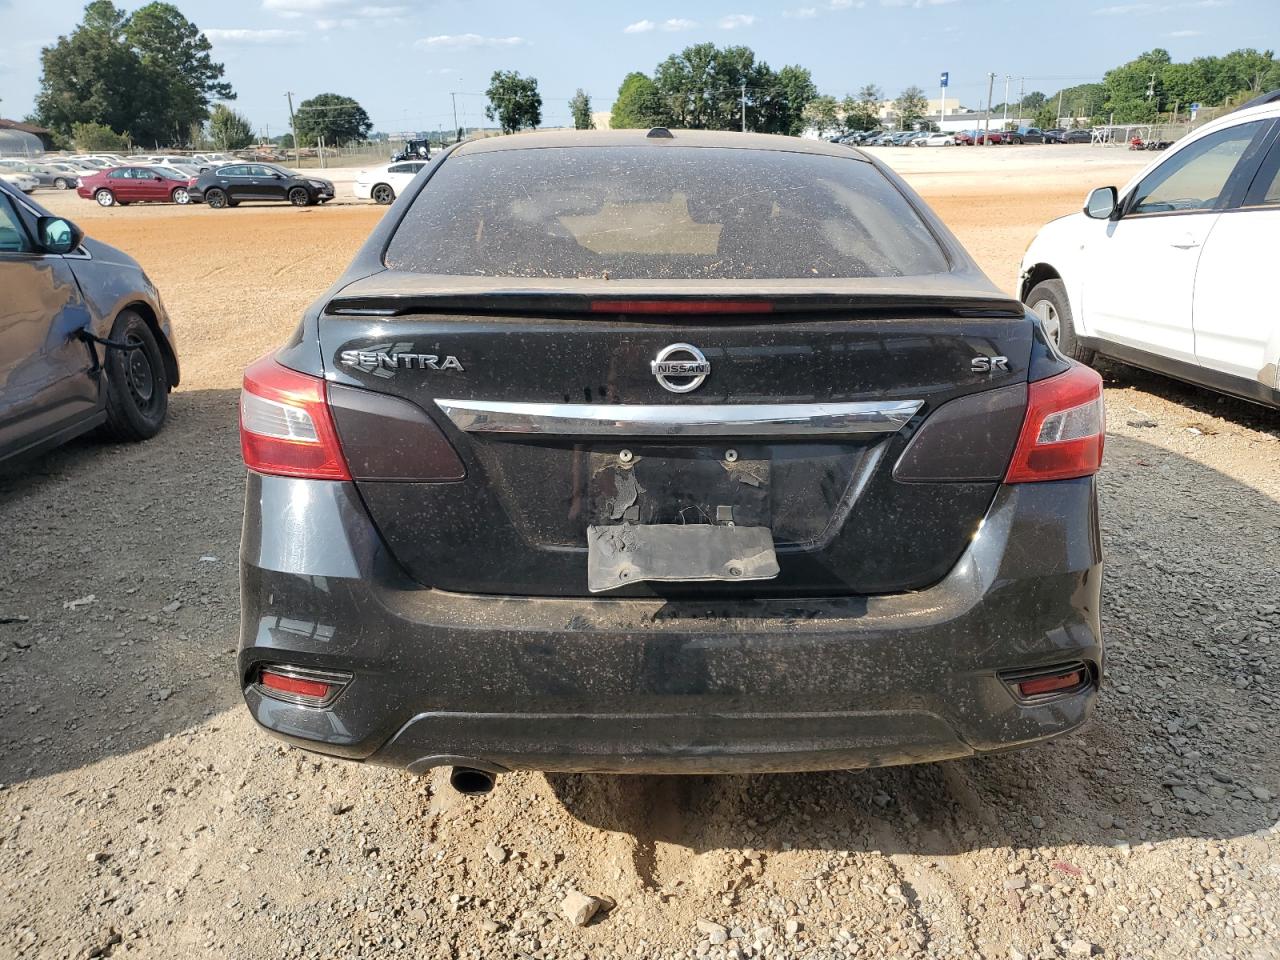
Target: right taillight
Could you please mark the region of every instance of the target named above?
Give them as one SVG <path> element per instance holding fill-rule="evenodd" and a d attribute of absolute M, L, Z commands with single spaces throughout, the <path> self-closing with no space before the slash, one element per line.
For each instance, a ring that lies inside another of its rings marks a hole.
<path fill-rule="evenodd" d="M 1101 465 L 1105 433 L 1105 420 L 1102 379 L 1094 370 L 1079 364 L 1074 364 L 1066 373 L 1028 384 L 1028 406 L 1021 432 L 1005 480 L 1006 484 L 1078 478 L 1096 473 Z"/>

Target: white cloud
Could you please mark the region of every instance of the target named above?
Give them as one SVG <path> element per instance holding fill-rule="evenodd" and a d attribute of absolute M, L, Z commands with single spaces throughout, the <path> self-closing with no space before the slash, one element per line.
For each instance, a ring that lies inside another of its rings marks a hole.
<path fill-rule="evenodd" d="M 791 19 L 812 19 L 816 17 L 818 13 L 817 8 L 813 7 L 801 7 L 794 9 L 784 10 L 783 17 Z"/>
<path fill-rule="evenodd" d="M 359 25 L 360 21 L 354 18 L 346 17 L 341 18 L 318 18 L 313 21 L 316 28 L 321 31 L 326 32 L 338 29 L 347 30 L 353 29 Z"/>
<path fill-rule="evenodd" d="M 1232 0 L 1184 0 L 1178 3 L 1165 3 L 1139 2 L 1107 6 L 1095 9 L 1092 14 L 1100 16 L 1118 16 L 1173 12 L 1180 9 L 1211 9 L 1229 6 Z"/>
<path fill-rule="evenodd" d="M 624 30 L 624 33 L 631 34 L 650 32 L 656 28 L 656 24 L 652 20 L 644 19 L 628 25 Z"/>
<path fill-rule="evenodd" d="M 262 0 L 262 8 L 286 16 L 296 16 L 307 13 L 318 13 L 328 11 L 349 5 L 350 0 Z"/>
<path fill-rule="evenodd" d="M 1188 38 L 1200 36 L 1202 35 L 1201 31 L 1189 29 L 1185 29 L 1168 32 L 1165 36 L 1172 38 Z"/>
<path fill-rule="evenodd" d="M 303 36 L 300 31 L 280 29 L 213 28 L 209 28 L 202 31 L 210 43 L 228 45 L 235 44 L 272 44 L 294 42 Z"/>
<path fill-rule="evenodd" d="M 757 18 L 755 15 L 747 14 L 732 14 L 722 17 L 718 22 L 719 28 L 725 30 L 732 30 L 744 27 L 749 27 L 754 24 Z"/>
<path fill-rule="evenodd" d="M 695 29 L 698 25 L 697 21 L 681 18 L 672 18 L 662 22 L 659 26 L 661 30 L 668 32 L 677 32 Z"/>
<path fill-rule="evenodd" d="M 957 2 L 959 0 L 880 0 L 880 5 L 884 7 L 902 8 L 909 7 L 916 9 L 921 9 L 926 7 L 946 5 Z"/>
<path fill-rule="evenodd" d="M 1159 9 L 1156 4 L 1148 3 L 1134 3 L 1109 6 L 1095 9 L 1093 13 L 1098 16 L 1124 16 L 1133 14 L 1148 13 Z"/>
<path fill-rule="evenodd" d="M 402 17 L 409 12 L 409 8 L 405 6 L 375 5 L 366 5 L 358 8 L 355 12 L 359 17 L 378 19 Z"/>
<path fill-rule="evenodd" d="M 865 6 L 864 0 L 829 0 L 827 8 L 833 11 L 855 8 L 861 8 Z"/>
<path fill-rule="evenodd" d="M 424 38 L 416 41 L 415 46 L 426 48 L 443 49 L 461 49 L 485 47 L 511 47 L 525 45 L 530 41 L 518 36 L 498 37 L 488 37 L 471 33 L 455 35 L 437 35 Z"/>

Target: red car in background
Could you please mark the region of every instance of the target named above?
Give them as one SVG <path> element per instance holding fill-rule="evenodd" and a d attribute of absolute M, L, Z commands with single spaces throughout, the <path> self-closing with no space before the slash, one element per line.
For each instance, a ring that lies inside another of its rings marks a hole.
<path fill-rule="evenodd" d="M 80 197 L 94 200 L 101 206 L 123 205 L 134 202 L 169 202 L 184 204 L 192 202 L 189 189 L 196 179 L 162 167 L 128 166 L 107 169 L 83 176 L 78 180 L 76 188 Z"/>
<path fill-rule="evenodd" d="M 1001 144 L 1005 138 L 999 131 L 992 130 L 988 133 L 979 130 L 975 131 L 962 131 L 953 135 L 957 145 L 985 145 L 988 136 L 992 144 Z"/>

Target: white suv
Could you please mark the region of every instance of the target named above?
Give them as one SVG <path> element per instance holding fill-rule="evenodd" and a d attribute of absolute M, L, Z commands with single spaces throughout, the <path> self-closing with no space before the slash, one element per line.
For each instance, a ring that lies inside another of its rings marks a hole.
<path fill-rule="evenodd" d="M 1017 291 L 1064 353 L 1088 363 L 1096 353 L 1268 405 L 1280 406 L 1280 315 L 1275 306 L 1274 287 L 1280 261 L 1280 98 L 1279 91 L 1204 126 L 1170 148 L 1121 190 L 1105 186 L 1091 192 L 1082 211 L 1042 227 L 1023 258 Z"/>

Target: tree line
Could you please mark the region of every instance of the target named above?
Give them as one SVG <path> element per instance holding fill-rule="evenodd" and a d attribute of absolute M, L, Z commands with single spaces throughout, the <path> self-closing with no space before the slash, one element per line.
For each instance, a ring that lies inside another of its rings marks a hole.
<path fill-rule="evenodd" d="M 60 141 L 74 140 L 81 149 L 114 149 L 137 143 L 208 145 L 237 150 L 256 139 L 250 121 L 226 104 L 236 98 L 206 36 L 171 3 L 155 0 L 129 14 L 107 0 L 90 0 L 77 27 L 41 51 L 42 77 L 33 120 L 51 129 Z M 623 78 L 610 116 L 613 128 L 679 127 L 688 129 L 737 130 L 796 135 L 805 131 L 844 132 L 879 127 L 883 91 L 873 83 L 841 98 L 819 92 L 808 69 L 794 64 L 775 70 L 748 47 L 699 43 L 666 57 L 649 73 L 634 70 Z M 1120 123 L 1148 123 L 1175 112 L 1182 116 L 1192 102 L 1215 107 L 1237 104 L 1262 91 L 1280 88 L 1280 63 L 1271 51 L 1243 49 L 1175 64 L 1166 50 L 1157 48 L 1106 72 L 1101 82 L 1075 85 L 1050 94 L 1032 90 L 1009 108 L 1045 127 L 1057 123 L 1058 113 Z M 321 93 L 299 103 L 292 123 L 300 145 L 340 144 L 367 139 L 374 124 L 356 100 L 336 93 Z M 507 133 L 542 125 L 543 100 L 535 77 L 498 69 L 490 78 L 486 116 Z M 929 105 L 923 91 L 913 84 L 893 100 L 899 126 L 910 127 L 923 122 Z M 580 87 L 568 104 L 575 128 L 593 128 L 590 96 Z M 1003 104 L 991 108 L 994 115 L 1003 113 Z"/>

